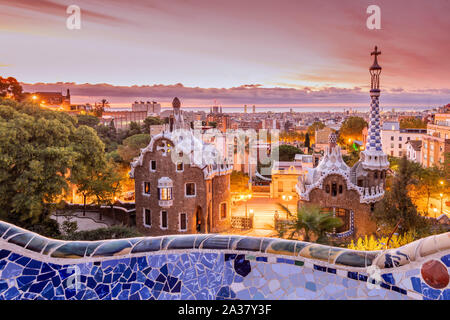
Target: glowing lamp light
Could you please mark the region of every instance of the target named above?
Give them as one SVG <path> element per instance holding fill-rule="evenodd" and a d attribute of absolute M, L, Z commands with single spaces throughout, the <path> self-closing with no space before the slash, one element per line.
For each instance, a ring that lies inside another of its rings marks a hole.
<path fill-rule="evenodd" d="M 33 100 L 37 100 L 37 96 L 35 95 L 33 95 L 32 98 Z"/>
<path fill-rule="evenodd" d="M 249 210 L 250 214 L 253 214 L 255 212 L 253 211 L 255 210 L 251 209 Z"/>
<path fill-rule="evenodd" d="M 436 213 L 437 212 L 437 208 L 433 208 L 433 211 Z"/>

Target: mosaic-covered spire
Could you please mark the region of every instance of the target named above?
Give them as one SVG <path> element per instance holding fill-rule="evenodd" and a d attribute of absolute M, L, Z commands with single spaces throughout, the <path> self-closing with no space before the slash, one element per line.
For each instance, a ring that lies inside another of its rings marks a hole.
<path fill-rule="evenodd" d="M 368 140 L 367 138 L 366 150 L 372 150 L 381 151 L 382 149 L 380 133 L 380 123 L 379 100 L 380 93 L 379 84 L 379 77 L 382 69 L 379 65 L 376 57 L 382 53 L 378 49 L 375 45 L 375 50 L 370 54 L 374 56 L 374 62 L 369 70 L 371 77 L 371 91 L 370 89 L 371 103 L 369 121 Z"/>
<path fill-rule="evenodd" d="M 364 150 L 361 155 L 364 167 L 372 169 L 380 169 L 387 168 L 389 165 L 387 157 L 382 150 L 381 136 L 380 133 L 381 128 L 380 121 L 379 99 L 380 93 L 380 74 L 382 69 L 378 62 L 377 56 L 381 54 L 376 45 L 374 51 L 370 54 L 374 56 L 374 61 L 369 70 L 371 77 L 371 89 L 370 91 L 371 101 L 369 119 L 369 124 L 367 142 Z"/>

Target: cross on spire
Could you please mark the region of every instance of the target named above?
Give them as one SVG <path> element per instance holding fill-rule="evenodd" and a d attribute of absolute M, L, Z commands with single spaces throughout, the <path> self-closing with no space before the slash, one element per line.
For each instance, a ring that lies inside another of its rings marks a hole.
<path fill-rule="evenodd" d="M 373 52 L 371 52 L 371 56 L 374 56 L 374 60 L 373 64 L 370 68 L 370 70 L 381 70 L 381 68 L 378 63 L 377 58 L 377 56 L 381 54 L 381 51 L 378 51 L 378 47 L 376 45 Z"/>
<path fill-rule="evenodd" d="M 381 51 L 378 51 L 377 47 L 376 45 L 373 52 L 371 52 L 371 55 L 375 55 L 375 60 L 377 57 L 377 56 L 381 54 Z"/>

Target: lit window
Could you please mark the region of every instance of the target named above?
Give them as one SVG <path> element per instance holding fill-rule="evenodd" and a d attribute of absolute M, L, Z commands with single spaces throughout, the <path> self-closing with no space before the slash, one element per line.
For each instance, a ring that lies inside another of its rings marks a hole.
<path fill-rule="evenodd" d="M 144 209 L 144 225 L 148 227 L 151 227 L 151 211 L 148 209 Z"/>
<path fill-rule="evenodd" d="M 144 182 L 144 194 L 145 194 L 149 195 L 150 193 L 150 182 Z"/>
<path fill-rule="evenodd" d="M 188 197 L 192 197 L 196 195 L 196 187 L 195 183 L 186 183 L 185 186 L 185 195 Z"/>
<path fill-rule="evenodd" d="M 187 217 L 186 213 L 180 213 L 180 231 L 186 231 L 187 229 Z"/>
<path fill-rule="evenodd" d="M 170 187 L 165 187 L 163 188 L 158 188 L 159 192 L 159 200 L 172 200 L 172 188 Z"/>
<path fill-rule="evenodd" d="M 179 172 L 183 171 L 183 162 L 178 162 L 176 166 L 176 171 Z"/>

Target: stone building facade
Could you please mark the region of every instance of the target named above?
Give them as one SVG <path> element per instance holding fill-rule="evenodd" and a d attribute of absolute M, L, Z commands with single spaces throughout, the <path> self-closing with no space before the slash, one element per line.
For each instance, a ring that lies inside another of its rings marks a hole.
<path fill-rule="evenodd" d="M 381 69 L 377 61 L 377 57 L 380 53 L 375 46 L 375 51 L 371 54 L 375 56 L 374 62 L 370 69 L 371 79 L 371 105 L 367 138 L 365 150 L 361 152 L 359 161 L 351 168 L 346 165 L 342 158 L 341 150 L 337 143 L 337 135 L 332 132 L 329 136 L 328 145 L 325 149 L 324 156 L 317 167 L 309 170 L 307 174 L 300 177 L 296 188 L 301 204 L 308 203 L 320 206 L 323 212 L 328 212 L 341 219 L 344 224 L 332 234 L 336 238 L 358 237 L 375 233 L 377 229 L 376 223 L 372 217 L 372 213 L 375 203 L 383 198 L 386 174 L 389 167 L 387 156 L 383 151 L 380 135 L 380 118 L 378 98 L 380 94 L 379 85 L 379 76 Z"/>
<path fill-rule="evenodd" d="M 136 224 L 140 232 L 147 235 L 154 235 L 219 232 L 228 229 L 231 223 L 230 210 L 230 175 L 233 167 L 228 165 L 213 146 L 205 143 L 194 135 L 190 129 L 184 126 L 183 118 L 179 101 L 176 97 L 173 103 L 174 111 L 171 122 L 163 132 L 152 137 L 148 146 L 141 150 L 140 156 L 132 163 L 130 175 L 135 180 Z"/>

